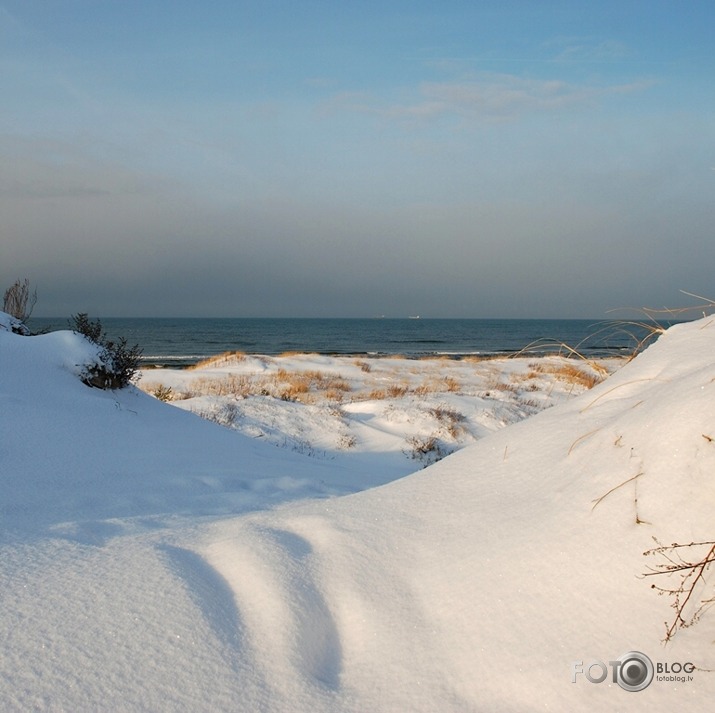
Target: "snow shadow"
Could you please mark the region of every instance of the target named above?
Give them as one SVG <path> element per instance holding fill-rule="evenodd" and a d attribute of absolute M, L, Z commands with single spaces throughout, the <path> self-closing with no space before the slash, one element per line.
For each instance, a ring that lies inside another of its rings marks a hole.
<path fill-rule="evenodd" d="M 262 529 L 262 534 L 268 537 L 281 549 L 288 560 L 285 570 L 288 601 L 293 603 L 293 622 L 299 647 L 297 667 L 307 676 L 334 691 L 339 690 L 343 656 L 338 626 L 327 602 L 320 590 L 320 578 L 311 565 L 312 545 L 308 540 L 291 531 L 275 528 Z"/>
<path fill-rule="evenodd" d="M 242 647 L 242 635 L 243 627 L 232 590 L 225 578 L 201 556 L 192 551 L 171 545 L 161 544 L 156 547 L 168 561 L 170 569 L 182 580 L 191 598 L 201 612 L 206 622 L 217 638 L 226 648 L 233 668 L 237 669 L 238 660 Z"/>

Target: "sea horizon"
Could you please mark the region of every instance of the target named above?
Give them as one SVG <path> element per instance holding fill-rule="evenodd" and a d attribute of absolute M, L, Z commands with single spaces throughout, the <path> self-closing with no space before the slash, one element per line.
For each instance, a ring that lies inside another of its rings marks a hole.
<path fill-rule="evenodd" d="M 238 351 L 250 354 L 278 355 L 288 352 L 315 353 L 328 355 L 383 356 L 401 355 L 410 358 L 440 357 L 461 358 L 469 356 L 512 355 L 525 350 L 534 355 L 574 350 L 591 357 L 617 356 L 633 349 L 647 330 L 633 327 L 623 330 L 612 320 L 517 318 L 449 318 L 415 316 L 411 317 L 273 317 L 245 317 L 233 318 L 179 317 L 99 318 L 109 339 L 125 338 L 129 344 L 138 344 L 142 351 L 142 364 L 149 365 L 184 367 L 227 351 Z M 69 329 L 69 319 L 32 317 L 29 324 L 32 331 Z"/>

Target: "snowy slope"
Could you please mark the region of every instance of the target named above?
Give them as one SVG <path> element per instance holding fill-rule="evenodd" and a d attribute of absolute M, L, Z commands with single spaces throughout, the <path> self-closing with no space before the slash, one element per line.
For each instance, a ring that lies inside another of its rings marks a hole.
<path fill-rule="evenodd" d="M 709 710 L 715 689 L 712 674 L 696 669 L 692 681 L 655 681 L 642 692 L 627 692 L 613 682 L 571 681 L 573 661 L 612 660 L 634 648 L 656 662 L 692 662 L 700 669 L 715 669 L 711 612 L 663 646 L 664 622 L 673 620 L 668 598 L 651 590 L 653 579 L 640 577 L 657 559 L 642 556 L 656 538 L 665 543 L 712 539 L 715 492 L 715 323 L 702 320 L 672 327 L 658 342 L 599 386 L 577 398 L 496 433 L 413 475 L 357 494 L 324 497 L 360 489 L 359 476 L 343 462 L 310 458 L 221 428 L 135 391 L 101 392 L 83 386 L 75 374 L 92 347 L 68 332 L 28 338 L 0 331 L 0 477 L 2 484 L 0 551 L 0 692 L 5 710 L 92 711 L 352 711 Z"/>
<path fill-rule="evenodd" d="M 312 461 L 269 447 L 161 403 L 135 389 L 104 391 L 85 387 L 76 376 L 97 350 L 82 338 L 67 331 L 27 338 L 0 331 L 0 386 L 3 486 L 5 494 L 0 509 L 5 529 L 41 532 L 66 520 L 94 521 L 98 519 L 226 512 L 257 507 L 267 507 L 286 498 L 344 491 L 344 479 L 331 468 L 329 485 L 327 464 Z"/>

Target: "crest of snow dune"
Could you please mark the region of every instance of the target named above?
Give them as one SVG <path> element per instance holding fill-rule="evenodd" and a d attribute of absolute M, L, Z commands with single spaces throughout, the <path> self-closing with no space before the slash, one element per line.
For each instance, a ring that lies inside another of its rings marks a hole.
<path fill-rule="evenodd" d="M 639 710 L 669 710 L 680 705 L 704 711 L 715 692 L 712 674 L 699 670 L 687 686 L 679 681 L 656 681 L 643 693 L 627 693 L 614 684 L 571 683 L 573 661 L 612 660 L 635 648 L 657 661 L 691 662 L 702 669 L 715 668 L 709 613 L 694 628 L 682 629 L 664 649 L 664 621 L 674 616 L 668 601 L 651 590 L 643 552 L 653 546 L 653 536 L 666 543 L 713 539 L 715 436 L 715 326 L 708 320 L 674 327 L 640 357 L 599 386 L 574 401 L 499 432 L 414 476 L 349 498 L 218 524 L 208 531 L 200 549 L 203 558 L 230 584 L 243 625 L 260 643 L 251 654 L 255 666 L 246 686 L 267 686 L 278 701 L 293 695 L 319 709 L 331 709 L 331 695 L 339 698 L 335 710 L 531 710 L 535 704 L 554 710 L 615 710 L 625 702 Z M 698 589 L 697 596 L 712 596 L 712 589 Z"/>

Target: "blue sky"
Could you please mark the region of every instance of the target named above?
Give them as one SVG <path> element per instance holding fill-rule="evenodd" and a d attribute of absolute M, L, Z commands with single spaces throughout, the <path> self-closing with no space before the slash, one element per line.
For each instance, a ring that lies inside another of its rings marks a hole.
<path fill-rule="evenodd" d="M 85 310 L 96 316 L 309 316 L 602 317 L 613 308 L 689 304 L 680 289 L 713 297 L 715 191 L 715 5 L 709 1 L 673 1 L 327 2 L 0 0 L 0 282 L 28 277 L 39 291 L 36 313 L 54 317 Z"/>

